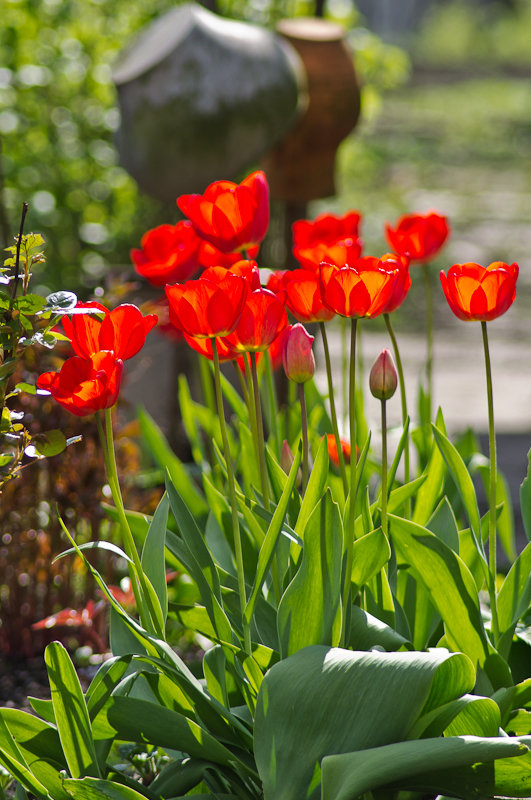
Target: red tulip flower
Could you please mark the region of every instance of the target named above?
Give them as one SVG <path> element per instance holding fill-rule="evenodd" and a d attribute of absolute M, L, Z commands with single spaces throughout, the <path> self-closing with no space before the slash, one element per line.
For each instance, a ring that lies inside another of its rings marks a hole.
<path fill-rule="evenodd" d="M 65 315 L 62 320 L 63 328 L 76 354 L 84 358 L 90 358 L 94 353 L 104 350 L 113 350 L 116 359 L 127 360 L 137 354 L 143 346 L 147 335 L 157 322 L 157 318 L 155 314 L 144 315 L 134 304 L 123 304 L 110 311 L 95 301 L 77 305 L 75 309 L 94 309 L 101 312 L 103 319 L 93 313 L 75 313 L 71 319 Z"/>
<path fill-rule="evenodd" d="M 294 244 L 293 249 L 294 256 L 300 263 L 302 268 L 317 271 L 321 262 L 326 261 L 341 266 L 351 263 L 361 255 L 363 243 L 359 236 L 359 226 L 361 215 L 356 211 L 350 211 L 341 217 L 326 213 L 320 215 L 314 220 L 300 220 L 295 222 L 292 227 Z"/>
<path fill-rule="evenodd" d="M 115 358 L 115 354 L 109 350 L 92 353 L 89 357 L 74 356 L 66 361 L 59 372 L 50 372 L 40 375 L 37 381 L 37 386 L 41 389 L 47 390 L 61 406 L 77 416 L 83 417 L 113 406 L 116 402 L 118 397 L 123 364 L 122 360 Z"/>
<path fill-rule="evenodd" d="M 141 239 L 141 249 L 132 249 L 130 254 L 136 270 L 140 275 L 148 280 L 152 285 L 160 287 L 170 282 L 188 280 L 199 268 L 199 249 L 202 241 L 197 234 L 189 221 L 180 221 L 175 226 L 164 224 L 147 231 Z"/>
<path fill-rule="evenodd" d="M 244 305 L 240 319 L 233 333 L 224 338 L 224 342 L 240 352 L 259 352 L 267 349 L 288 324 L 288 318 L 284 305 L 274 293 L 264 288 L 261 288 L 250 293 Z"/>
<path fill-rule="evenodd" d="M 255 260 L 240 259 L 226 268 L 226 271 L 245 278 L 249 285 L 251 291 L 261 288 L 260 270 Z M 222 271 L 214 268 L 204 272 L 202 276 L 214 280 L 224 277 Z"/>
<path fill-rule="evenodd" d="M 325 263 L 321 263 L 319 275 L 322 301 L 325 306 L 339 315 L 350 318 L 375 317 L 384 311 L 394 291 L 397 275 L 392 271 L 388 271 L 384 267 L 368 268 L 364 266 L 363 259 L 359 259 L 354 266 L 340 267 Z"/>
<path fill-rule="evenodd" d="M 409 261 L 405 256 L 401 256 L 391 253 L 386 253 L 379 258 L 373 257 L 366 257 L 360 258 L 356 264 L 357 269 L 362 268 L 365 270 L 383 270 L 395 274 L 395 280 L 392 293 L 381 313 L 390 313 L 397 309 L 405 299 L 411 286 L 411 279 L 409 271 Z"/>
<path fill-rule="evenodd" d="M 200 279 L 170 286 L 165 289 L 170 308 L 170 321 L 176 328 L 189 336 L 203 338 L 226 336 L 232 332 L 238 323 L 249 291 L 248 281 L 243 277 L 222 268 L 213 267 L 206 271 Z"/>
<path fill-rule="evenodd" d="M 405 255 L 412 261 L 426 262 L 439 252 L 449 235 L 450 230 L 446 217 L 434 212 L 430 212 L 424 215 L 420 214 L 413 214 L 405 215 L 399 218 L 394 228 L 387 223 L 385 229 L 386 237 L 393 251 L 401 255 Z"/>
<path fill-rule="evenodd" d="M 322 322 L 330 320 L 334 315 L 334 311 L 324 305 L 321 296 L 321 287 L 318 273 L 312 270 L 298 269 L 284 273 L 282 282 L 285 292 L 285 302 L 288 309 L 299 322 Z"/>
<path fill-rule="evenodd" d="M 330 460 L 339 468 L 339 461 L 338 450 L 334 434 L 327 434 L 327 446 Z M 349 442 L 342 438 L 340 440 L 341 448 L 345 463 L 349 465 L 351 456 L 351 447 Z"/>
<path fill-rule="evenodd" d="M 515 263 L 509 265 L 502 262 L 494 262 L 485 268 L 475 263 L 456 264 L 450 267 L 447 274 L 441 271 L 440 276 L 443 290 L 449 305 L 454 314 L 460 319 L 466 321 L 490 321 L 504 314 L 513 303 L 516 293 L 516 283 L 520 267 Z"/>
<path fill-rule="evenodd" d="M 264 172 L 258 171 L 248 176 L 240 185 L 229 181 L 217 181 L 208 186 L 203 195 L 197 194 L 183 195 L 177 199 L 177 206 L 189 219 L 200 236 L 222 251 L 227 253 L 239 250 L 249 250 L 259 245 L 267 231 L 269 220 L 269 189 Z"/>

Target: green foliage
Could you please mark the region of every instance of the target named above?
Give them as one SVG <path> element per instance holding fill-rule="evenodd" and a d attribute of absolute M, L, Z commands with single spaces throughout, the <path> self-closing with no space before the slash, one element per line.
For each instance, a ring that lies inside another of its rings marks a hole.
<path fill-rule="evenodd" d="M 22 200 L 29 202 L 29 224 L 42 231 L 47 242 L 50 267 L 40 280 L 50 291 L 66 284 L 75 287 L 95 285 L 105 272 L 107 263 L 128 264 L 128 251 L 154 216 L 154 204 L 139 198 L 135 183 L 118 165 L 112 138 L 119 122 L 111 76 L 112 63 L 129 38 L 149 19 L 172 5 L 148 0 L 133 5 L 120 1 L 112 4 L 89 1 L 44 2 L 7 0 L 3 5 L 0 35 L 0 132 L 8 219 L 16 220 Z"/>
<path fill-rule="evenodd" d="M 531 23 L 531 9 L 527 0 L 519 0 L 511 4 L 483 4 L 452 0 L 452 2 L 433 4 L 415 38 L 413 50 L 415 60 L 425 65 L 448 68 L 476 65 L 490 69 L 494 66 L 517 67 L 529 66 L 530 60 L 527 32 Z"/>

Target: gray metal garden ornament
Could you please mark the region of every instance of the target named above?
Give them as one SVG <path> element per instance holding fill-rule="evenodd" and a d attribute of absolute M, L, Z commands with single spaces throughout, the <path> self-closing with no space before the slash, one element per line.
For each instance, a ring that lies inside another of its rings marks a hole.
<path fill-rule="evenodd" d="M 163 201 L 174 202 L 178 194 L 203 191 L 208 184 L 220 178 L 235 179 L 258 162 L 261 156 L 283 137 L 296 120 L 304 92 L 304 71 L 297 54 L 290 45 L 271 32 L 256 26 L 219 17 L 195 4 L 185 4 L 169 11 L 145 29 L 131 47 L 123 53 L 114 69 L 113 76 L 118 92 L 122 121 L 116 140 L 122 164 L 136 180 L 142 190 Z"/>

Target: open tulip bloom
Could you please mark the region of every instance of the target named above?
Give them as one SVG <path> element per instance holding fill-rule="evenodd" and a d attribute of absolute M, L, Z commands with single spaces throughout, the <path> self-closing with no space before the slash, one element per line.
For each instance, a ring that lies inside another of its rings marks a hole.
<path fill-rule="evenodd" d="M 101 351 L 93 353 L 86 357 L 75 356 L 66 360 L 60 371 L 41 374 L 37 382 L 39 388 L 49 391 L 56 401 L 64 408 L 77 416 L 83 417 L 114 406 L 118 397 L 123 365 L 123 361 L 116 358 L 112 351 Z"/>
<path fill-rule="evenodd" d="M 77 304 L 76 310 L 101 311 L 103 318 L 93 313 L 77 313 L 70 319 L 67 315 L 62 319 L 63 328 L 76 354 L 84 358 L 90 358 L 93 353 L 103 350 L 113 351 L 116 359 L 128 360 L 137 354 L 144 345 L 147 334 L 157 324 L 157 315 L 151 314 L 144 316 L 136 306 L 131 304 L 122 304 L 111 311 L 95 302 Z"/>
<path fill-rule="evenodd" d="M 502 262 L 494 262 L 485 268 L 475 263 L 456 264 L 450 267 L 447 273 L 441 271 L 440 276 L 442 287 L 450 308 L 459 319 L 466 321 L 490 321 L 504 314 L 512 304 L 516 295 L 516 284 L 519 270 L 518 265 L 514 263 L 510 265 Z"/>
<path fill-rule="evenodd" d="M 203 273 L 200 279 L 170 286 L 165 289 L 170 308 L 170 320 L 177 328 L 190 336 L 204 338 L 226 336 L 232 332 L 238 323 L 249 291 L 249 284 L 245 278 L 224 269 L 213 267 Z"/>
<path fill-rule="evenodd" d="M 318 271 L 321 262 L 326 261 L 342 266 L 351 263 L 361 255 L 363 243 L 359 235 L 360 213 L 356 211 L 350 211 L 341 217 L 326 213 L 320 215 L 314 220 L 298 220 L 292 225 L 293 237 L 293 254 L 303 268 Z"/>
<path fill-rule="evenodd" d="M 407 214 L 400 217 L 394 227 L 388 224 L 385 228 L 386 237 L 393 251 L 401 255 L 405 255 L 412 261 L 425 262 L 430 260 L 440 251 L 447 239 L 450 231 L 447 218 L 435 212 L 429 212 L 425 214 Z"/>
<path fill-rule="evenodd" d="M 217 181 L 208 186 L 203 195 L 198 194 L 182 195 L 177 200 L 178 207 L 190 220 L 199 235 L 223 252 L 246 251 L 255 250 L 266 234 L 269 222 L 269 190 L 265 174 L 260 170 L 248 176 L 242 183 L 236 184 L 230 181 Z"/>

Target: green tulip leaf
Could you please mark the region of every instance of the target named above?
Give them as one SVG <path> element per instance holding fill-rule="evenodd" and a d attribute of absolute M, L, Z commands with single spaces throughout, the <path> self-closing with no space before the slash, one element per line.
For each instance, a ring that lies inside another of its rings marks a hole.
<path fill-rule="evenodd" d="M 439 649 L 426 653 L 405 653 L 357 652 L 322 646 L 312 646 L 303 649 L 272 667 L 262 681 L 257 701 L 254 732 L 256 762 L 264 790 L 264 800 L 317 800 L 320 794 L 318 769 L 322 759 L 329 755 L 376 748 L 406 739 L 422 711 L 431 707 L 442 697 L 445 703 L 459 696 L 475 677 L 472 666 L 465 656 Z"/>
<path fill-rule="evenodd" d="M 301 562 L 298 571 L 283 595 L 278 608 L 278 626 L 281 654 L 285 657 L 308 645 L 319 644 L 338 644 L 340 632 L 338 627 L 341 590 L 341 580 L 343 533 L 339 510 L 328 490 L 314 510 L 305 527 Z"/>

